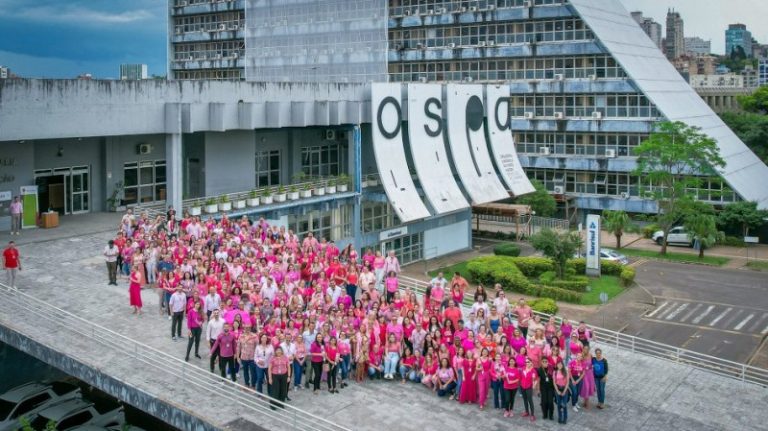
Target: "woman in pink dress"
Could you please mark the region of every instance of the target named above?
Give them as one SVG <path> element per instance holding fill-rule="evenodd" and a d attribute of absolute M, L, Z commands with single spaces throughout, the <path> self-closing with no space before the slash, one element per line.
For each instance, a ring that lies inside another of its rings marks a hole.
<path fill-rule="evenodd" d="M 130 275 L 129 292 L 130 304 L 134 309 L 132 314 L 142 314 L 141 285 L 142 275 L 138 266 L 134 265 L 133 269 Z"/>
<path fill-rule="evenodd" d="M 480 410 L 484 409 L 490 386 L 491 378 L 491 368 L 493 364 L 490 358 L 488 348 L 482 348 L 480 357 L 477 361 L 476 367 L 477 383 L 478 388 L 477 393 L 478 402 Z"/>
<path fill-rule="evenodd" d="M 476 391 L 477 385 L 477 380 L 475 362 L 474 356 L 471 350 L 467 350 L 464 361 L 462 363 L 462 370 L 463 378 L 461 388 L 459 395 L 459 403 L 473 403 L 477 401 L 477 395 Z"/>
<path fill-rule="evenodd" d="M 589 409 L 589 398 L 594 395 L 596 391 L 596 385 L 593 371 L 592 356 L 588 346 L 583 346 L 583 352 L 581 361 L 584 372 L 584 376 L 579 395 L 584 400 L 583 406 L 585 409 Z"/>

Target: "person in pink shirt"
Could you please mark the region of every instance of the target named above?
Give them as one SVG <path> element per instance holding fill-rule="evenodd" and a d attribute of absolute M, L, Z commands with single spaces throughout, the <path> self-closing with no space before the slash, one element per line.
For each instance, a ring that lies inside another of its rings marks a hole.
<path fill-rule="evenodd" d="M 579 412 L 578 402 L 584 376 L 584 372 L 581 353 L 576 353 L 571 359 L 568 365 L 568 369 L 570 377 L 570 389 L 571 403 L 574 411 Z"/>
<path fill-rule="evenodd" d="M 274 354 L 271 358 L 268 367 L 268 382 L 271 394 L 270 395 L 280 403 L 272 402 L 270 407 L 274 410 L 276 406 L 284 408 L 288 393 L 291 372 L 290 359 L 284 353 L 282 347 L 277 347 Z"/>
<path fill-rule="evenodd" d="M 193 343 L 195 350 L 195 357 L 201 359 L 199 352 L 199 347 L 202 330 L 203 319 L 202 312 L 202 305 L 200 302 L 196 302 L 192 308 L 187 311 L 187 325 L 189 333 L 188 336 L 188 343 L 186 351 L 185 361 L 189 361 L 189 357 Z"/>
<path fill-rule="evenodd" d="M 384 269 L 385 263 L 385 259 L 382 255 L 380 251 L 376 251 L 375 257 L 374 259 L 372 268 L 376 277 L 376 288 L 380 293 L 383 289 L 383 281 L 385 273 Z"/>
<path fill-rule="evenodd" d="M 329 393 L 336 394 L 338 393 L 337 386 L 337 377 L 338 367 L 340 360 L 338 341 L 336 337 L 331 337 L 329 341 L 325 346 L 325 365 L 327 365 L 327 381 Z"/>
<path fill-rule="evenodd" d="M 513 408 L 514 409 L 515 396 L 518 390 L 521 376 L 520 375 L 520 371 L 517 367 L 513 358 L 510 358 L 505 367 L 505 373 L 503 381 L 504 393 L 504 402 L 503 402 L 505 409 L 504 417 L 510 417 L 514 416 Z"/>
<path fill-rule="evenodd" d="M 477 389 L 478 402 L 480 410 L 483 410 L 486 402 L 490 386 L 491 376 L 491 370 L 493 363 L 489 355 L 489 350 L 483 347 L 480 353 L 480 357 L 476 363 Z"/>
<path fill-rule="evenodd" d="M 494 409 L 502 409 L 503 395 L 504 390 L 503 385 L 504 376 L 506 371 L 503 364 L 501 356 L 497 355 L 494 360 L 491 369 L 491 387 L 493 395 Z"/>
<path fill-rule="evenodd" d="M 521 298 L 518 302 L 514 309 L 514 312 L 517 318 L 518 322 L 518 327 L 522 333 L 523 337 L 527 337 L 529 322 L 532 317 L 532 312 L 531 308 L 527 305 L 525 299 Z"/>
<path fill-rule="evenodd" d="M 224 324 L 223 331 L 216 339 L 210 351 L 211 355 L 218 350 L 219 358 L 219 363 L 220 373 L 222 378 L 226 377 L 226 373 L 228 370 L 232 381 L 236 381 L 236 377 L 234 363 L 236 344 L 236 340 L 234 335 L 231 331 L 231 326 L 228 324 Z"/>
<path fill-rule="evenodd" d="M 402 343 L 397 338 L 394 333 L 389 333 L 387 340 L 384 365 L 384 379 L 393 380 L 398 362 L 402 353 Z"/>
<path fill-rule="evenodd" d="M 383 378 L 383 372 L 384 368 L 382 364 L 383 353 L 382 352 L 382 348 L 379 343 L 373 343 L 369 349 L 368 366 L 368 372 L 369 376 L 372 380 L 379 379 Z"/>
<path fill-rule="evenodd" d="M 394 271 L 390 271 L 387 276 L 385 281 L 386 293 L 386 299 L 388 303 L 392 303 L 394 296 L 395 292 L 397 292 L 399 285 L 397 275 Z"/>
<path fill-rule="evenodd" d="M 463 378 L 459 395 L 459 403 L 473 403 L 477 401 L 477 375 L 476 362 L 473 354 L 471 350 L 466 350 L 464 359 L 462 362 L 462 370 Z"/>
<path fill-rule="evenodd" d="M 535 385 L 537 378 L 537 373 L 533 366 L 531 359 L 526 359 L 525 368 L 520 371 L 520 390 L 522 394 L 525 410 L 523 417 L 530 417 L 531 422 L 535 421 L 535 415 L 532 395 L 533 391 L 533 386 Z"/>
<path fill-rule="evenodd" d="M 452 397 L 456 386 L 456 379 L 454 371 L 451 367 L 448 358 L 442 358 L 440 361 L 439 367 L 435 374 L 435 391 L 440 398 L 450 394 Z"/>

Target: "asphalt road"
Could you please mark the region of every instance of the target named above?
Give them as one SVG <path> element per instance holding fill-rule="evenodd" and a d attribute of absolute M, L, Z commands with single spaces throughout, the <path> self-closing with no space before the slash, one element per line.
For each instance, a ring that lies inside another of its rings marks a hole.
<path fill-rule="evenodd" d="M 655 304 L 647 307 L 645 313 L 630 318 L 625 329 L 626 333 L 685 348 L 710 355 L 741 362 L 748 362 L 755 354 L 768 333 L 768 278 L 765 273 L 742 270 L 735 270 L 693 265 L 648 261 L 638 265 L 636 282 L 654 297 Z"/>

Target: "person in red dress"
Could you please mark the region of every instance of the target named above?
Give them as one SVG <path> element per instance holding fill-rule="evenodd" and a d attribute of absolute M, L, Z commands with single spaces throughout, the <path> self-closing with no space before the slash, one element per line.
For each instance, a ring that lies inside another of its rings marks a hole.
<path fill-rule="evenodd" d="M 134 266 L 130 275 L 129 294 L 130 300 L 130 304 L 134 309 L 132 314 L 142 314 L 141 307 L 142 309 L 141 289 L 141 285 L 142 275 L 138 266 Z"/>

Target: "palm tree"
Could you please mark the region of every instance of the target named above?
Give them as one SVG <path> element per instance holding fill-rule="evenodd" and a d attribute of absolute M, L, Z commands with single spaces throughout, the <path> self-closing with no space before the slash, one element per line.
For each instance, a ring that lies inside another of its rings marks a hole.
<path fill-rule="evenodd" d="M 698 212 L 689 215 L 685 220 L 684 225 L 685 228 L 699 244 L 699 259 L 704 258 L 704 248 L 713 246 L 717 241 L 719 233 L 717 229 L 716 220 L 716 216 L 709 213 Z"/>
<path fill-rule="evenodd" d="M 621 249 L 621 238 L 623 234 L 630 226 L 630 219 L 627 213 L 623 211 L 614 211 L 606 210 L 603 215 L 603 222 L 604 228 L 613 234 L 616 238 L 616 248 Z"/>

